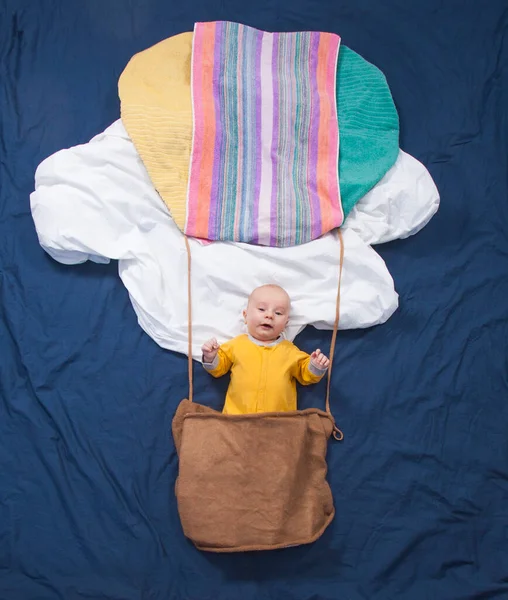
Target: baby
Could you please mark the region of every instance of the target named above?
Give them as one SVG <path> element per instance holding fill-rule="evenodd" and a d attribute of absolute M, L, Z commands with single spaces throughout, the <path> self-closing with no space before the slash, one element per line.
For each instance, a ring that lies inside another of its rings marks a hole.
<path fill-rule="evenodd" d="M 276 285 L 265 285 L 254 290 L 248 300 L 247 308 L 243 313 L 248 332 L 219 347 L 216 339 L 209 340 L 202 347 L 204 368 L 215 377 L 220 377 L 231 370 L 231 379 L 227 394 L 223 413 L 238 414 L 269 412 L 292 411 L 297 409 L 296 392 L 296 380 L 305 386 L 319 382 L 328 369 L 329 360 L 318 348 L 310 355 L 301 351 L 292 343 L 284 339 L 283 333 L 289 319 L 290 301 L 287 291 Z"/>

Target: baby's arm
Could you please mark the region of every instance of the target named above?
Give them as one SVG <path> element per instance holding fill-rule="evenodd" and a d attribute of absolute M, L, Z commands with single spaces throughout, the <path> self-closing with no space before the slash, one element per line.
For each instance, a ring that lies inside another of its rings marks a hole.
<path fill-rule="evenodd" d="M 310 355 L 300 351 L 297 351 L 297 355 L 292 375 L 303 385 L 308 385 L 319 382 L 326 373 L 330 362 L 328 358 L 318 349 Z"/>
<path fill-rule="evenodd" d="M 221 377 L 229 371 L 232 365 L 232 361 L 226 347 L 220 347 L 216 339 L 214 338 L 208 341 L 202 346 L 203 360 L 203 366 L 213 377 Z"/>

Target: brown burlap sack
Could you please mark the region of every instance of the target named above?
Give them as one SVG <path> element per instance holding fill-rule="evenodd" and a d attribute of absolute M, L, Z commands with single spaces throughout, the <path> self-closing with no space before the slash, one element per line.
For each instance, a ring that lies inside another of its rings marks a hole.
<path fill-rule="evenodd" d="M 327 443 L 334 426 L 333 420 L 327 413 L 314 409 L 303 411 L 240 415 L 225 415 L 184 399 L 180 404 L 173 421 L 173 434 L 179 458 L 179 474 L 176 484 L 176 493 L 180 517 L 185 535 L 201 550 L 220 552 L 275 549 L 309 543 L 319 538 L 334 517 L 334 511 L 331 490 L 326 480 L 327 468 L 326 458 Z"/>
<path fill-rule="evenodd" d="M 276 549 L 310 543 L 319 538 L 335 516 L 332 495 L 326 478 L 327 472 L 326 454 L 328 441 L 332 433 L 337 440 L 342 439 L 342 434 L 335 424 L 329 405 L 330 378 L 340 311 L 340 287 L 343 259 L 343 242 L 339 231 L 341 246 L 337 308 L 331 347 L 325 412 L 315 409 L 299 411 L 238 415 L 227 415 L 193 402 L 191 332 L 190 249 L 186 238 L 189 261 L 189 398 L 180 403 L 173 420 L 172 431 L 179 459 L 179 473 L 175 488 L 180 518 L 184 533 L 199 549 L 214 552 L 231 552 Z"/>

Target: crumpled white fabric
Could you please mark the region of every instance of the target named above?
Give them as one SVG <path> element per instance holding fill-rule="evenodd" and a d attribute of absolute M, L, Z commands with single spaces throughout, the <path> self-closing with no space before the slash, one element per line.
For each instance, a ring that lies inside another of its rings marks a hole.
<path fill-rule="evenodd" d="M 35 190 L 31 195 L 31 210 L 41 246 L 56 260 L 65 264 L 77 264 L 90 260 L 100 263 L 118 259 L 120 277 L 127 288 L 141 327 L 163 348 L 187 354 L 187 257 L 183 238 L 157 193 L 122 123 L 119 119 L 89 143 L 57 152 L 39 164 L 35 177 Z M 331 329 L 334 321 L 338 271 L 339 245 L 337 235 L 332 233 L 305 245 L 288 248 L 270 248 L 242 244 L 217 242 L 205 246 L 191 239 L 193 306 L 193 356 L 199 360 L 201 343 L 213 336 L 222 342 L 243 332 L 241 313 L 251 290 L 264 283 L 276 282 L 287 290 L 292 300 L 292 313 L 286 336 L 292 340 L 308 323 L 320 329 Z M 401 150 L 394 166 L 377 186 L 358 203 L 343 227 L 345 251 L 341 305 L 341 329 L 362 328 L 385 322 L 398 307 L 398 297 L 392 279 L 383 260 L 369 245 L 408 236 L 420 230 L 438 209 L 439 193 L 425 167 Z"/>

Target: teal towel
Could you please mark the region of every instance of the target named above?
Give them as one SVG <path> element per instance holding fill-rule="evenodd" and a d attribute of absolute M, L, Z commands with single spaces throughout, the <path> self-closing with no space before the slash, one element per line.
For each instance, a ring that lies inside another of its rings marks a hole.
<path fill-rule="evenodd" d="M 381 71 L 352 50 L 342 45 L 339 55 L 337 86 L 337 97 L 340 141 L 339 164 L 339 178 L 343 211 L 346 216 L 357 202 L 377 183 L 395 163 L 399 150 L 399 118 L 385 77 Z"/>

